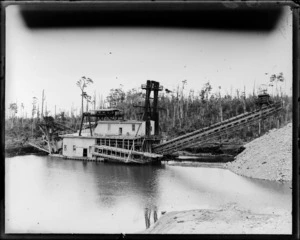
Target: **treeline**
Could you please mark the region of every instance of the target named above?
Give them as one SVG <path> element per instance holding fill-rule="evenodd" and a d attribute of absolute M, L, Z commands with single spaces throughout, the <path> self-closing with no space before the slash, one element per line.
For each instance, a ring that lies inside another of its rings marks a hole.
<path fill-rule="evenodd" d="M 258 108 L 256 104 L 257 96 L 253 90 L 253 94 L 245 95 L 245 91 L 236 90 L 234 95 L 230 94 L 221 95 L 220 91 L 220 87 L 214 92 L 209 82 L 205 83 L 199 91 L 190 90 L 187 94 L 185 91 L 186 81 L 183 81 L 181 86 L 174 90 L 165 89 L 159 93 L 159 106 L 160 132 L 169 139 L 210 125 L 230 118 L 243 113 L 252 111 Z M 42 133 L 38 126 L 44 115 L 48 115 L 47 109 L 41 111 L 33 100 L 32 115 L 28 117 L 22 113 L 17 115 L 19 108 L 22 112 L 22 106 L 18 108 L 15 103 L 10 104 L 9 113 L 9 117 L 5 123 L 6 137 L 15 139 L 34 138 L 41 137 Z M 125 113 L 125 119 L 142 119 L 145 94 L 141 89 L 132 89 L 125 92 L 121 86 L 118 88 L 112 89 L 106 99 L 106 105 L 120 109 Z M 283 110 L 276 114 L 262 121 L 261 130 L 261 134 L 273 128 L 284 125 L 292 120 L 292 97 L 288 96 L 281 91 L 277 91 L 275 95 L 270 99 L 275 102 L 282 102 L 283 106 Z M 71 111 L 62 111 L 51 116 L 57 121 L 74 130 L 78 130 L 80 126 L 81 115 L 75 115 L 71 107 Z M 244 141 L 249 141 L 259 135 L 258 122 L 252 125 L 242 128 L 239 132 L 230 133 L 229 138 Z M 83 99 L 86 99 L 86 110 L 95 109 L 96 107 L 95 101 L 90 101 L 85 97 L 85 93 L 82 88 L 82 109 L 84 107 L 83 103 Z M 101 97 L 101 102 L 99 106 L 104 106 L 103 101 Z"/>
<path fill-rule="evenodd" d="M 43 121 L 41 116 L 37 116 L 33 118 L 19 117 L 15 116 L 5 120 L 5 145 L 7 146 L 13 144 L 17 142 L 21 144 L 26 142 L 26 140 L 33 139 L 37 139 L 42 137 L 42 132 L 39 127 L 39 124 Z M 52 118 L 56 121 L 66 126 L 75 130 L 79 128 L 81 117 L 80 116 L 72 117 L 67 114 L 67 116 L 63 111 Z"/>
<path fill-rule="evenodd" d="M 255 92 L 245 97 L 245 92 L 237 90 L 234 96 L 228 94 L 221 96 L 220 91 L 212 94 L 212 86 L 208 83 L 204 84 L 201 90 L 197 92 L 190 90 L 188 94 L 183 94 L 185 83 L 183 81 L 183 85 L 175 90 L 171 91 L 167 89 L 159 94 L 159 105 L 160 131 L 169 138 L 175 137 L 210 125 L 230 118 L 246 112 L 251 112 L 258 108 L 256 102 L 258 98 Z M 133 89 L 124 93 L 121 87 L 117 89 L 112 89 L 107 99 L 110 105 L 124 111 L 126 119 L 137 119 L 141 118 L 144 109 L 137 106 L 143 106 L 145 95 L 141 90 Z M 289 97 L 281 91 L 270 99 L 274 102 L 282 102 L 283 106 L 283 110 L 276 114 L 262 121 L 261 128 L 261 135 L 272 128 L 281 127 L 292 120 L 292 97 Z M 239 138 L 244 141 L 248 141 L 258 136 L 259 132 L 258 123 L 243 128 L 238 132 L 233 133 L 228 137 L 233 138 Z"/>

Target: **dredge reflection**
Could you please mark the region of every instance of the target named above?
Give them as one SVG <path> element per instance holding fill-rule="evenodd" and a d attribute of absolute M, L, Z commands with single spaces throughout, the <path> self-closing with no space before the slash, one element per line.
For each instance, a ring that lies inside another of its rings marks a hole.
<path fill-rule="evenodd" d="M 158 219 L 157 214 L 157 207 L 155 206 L 149 206 L 145 208 L 144 211 L 145 220 L 146 228 L 147 230 L 151 225 L 151 215 L 153 212 L 153 222 L 154 224 L 157 220 Z"/>
<path fill-rule="evenodd" d="M 151 165 L 147 166 L 133 165 L 126 165 L 111 163 L 100 163 L 96 164 L 88 164 L 88 168 L 83 169 L 94 173 L 97 187 L 99 204 L 100 205 L 108 209 L 112 209 L 116 207 L 122 199 L 132 199 L 137 200 L 136 204 L 142 207 L 141 210 L 144 211 L 145 227 L 149 228 L 151 224 L 155 223 L 158 219 L 157 201 L 159 193 L 157 187 L 160 172 L 165 169 L 165 165 Z"/>

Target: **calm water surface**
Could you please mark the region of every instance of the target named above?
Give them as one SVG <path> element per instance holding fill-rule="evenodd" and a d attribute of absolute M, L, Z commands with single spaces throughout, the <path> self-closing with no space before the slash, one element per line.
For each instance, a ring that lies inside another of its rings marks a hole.
<path fill-rule="evenodd" d="M 235 203 L 241 207 L 260 213 L 278 213 L 291 211 L 291 193 L 290 184 L 283 184 L 269 181 L 255 180 L 239 176 L 225 169 L 211 168 L 173 166 L 165 164 L 158 166 L 132 166 L 108 163 L 100 163 L 65 160 L 50 157 L 29 155 L 10 158 L 6 158 L 5 174 L 5 222 L 6 232 L 23 233 L 116 233 L 124 232 L 131 233 L 142 231 L 160 217 L 162 212 L 195 209 L 215 209 L 227 204 Z"/>

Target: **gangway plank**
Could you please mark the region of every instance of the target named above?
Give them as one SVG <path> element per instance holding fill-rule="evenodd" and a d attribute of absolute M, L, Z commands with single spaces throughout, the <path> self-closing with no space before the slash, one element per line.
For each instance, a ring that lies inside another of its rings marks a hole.
<path fill-rule="evenodd" d="M 157 160 L 163 157 L 163 155 L 147 152 L 143 152 L 126 149 L 121 148 L 102 145 L 93 145 L 94 149 L 92 153 L 93 156 L 97 156 L 102 157 L 105 159 L 112 159 L 127 163 L 127 162 L 140 163 L 140 164 L 149 163 Z"/>
<path fill-rule="evenodd" d="M 153 147 L 153 152 L 161 154 L 169 154 L 175 151 L 181 150 L 188 147 L 192 147 L 203 143 L 227 134 L 228 131 L 235 131 L 241 127 L 252 123 L 258 120 L 269 116 L 274 114 L 283 108 L 280 104 L 273 104 L 249 113 L 245 113 L 229 119 L 195 131 L 173 139 L 164 143 L 157 145 Z"/>
<path fill-rule="evenodd" d="M 29 142 L 28 143 L 28 144 L 40 150 L 48 153 L 48 154 L 51 153 L 47 150 L 33 143 Z"/>

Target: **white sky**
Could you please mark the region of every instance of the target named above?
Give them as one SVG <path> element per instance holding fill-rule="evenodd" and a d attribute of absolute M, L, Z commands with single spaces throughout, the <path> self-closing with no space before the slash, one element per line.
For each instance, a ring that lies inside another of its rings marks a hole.
<path fill-rule="evenodd" d="M 8 6 L 6 13 L 6 106 L 13 102 L 24 103 L 29 117 L 33 96 L 37 97 L 41 106 L 42 91 L 44 88 L 48 109 L 53 115 L 55 104 L 57 110 L 70 110 L 72 105 L 77 108 L 79 113 L 81 102 L 80 91 L 75 82 L 85 75 L 95 82 L 86 89 L 91 96 L 96 91 L 98 97 L 101 93 L 105 98 L 111 88 L 116 88 L 123 84 L 125 90 L 141 87 L 148 79 L 158 81 L 166 88 L 173 89 L 184 80 L 187 79 L 186 92 L 193 88 L 197 93 L 208 80 L 211 84 L 215 93 L 221 85 L 223 93 L 238 89 L 243 90 L 245 85 L 247 93 L 253 92 L 254 82 L 256 87 L 264 83 L 268 83 L 270 74 L 283 72 L 286 82 L 282 86 L 291 96 L 292 76 L 292 11 L 287 7 L 275 30 L 270 32 L 222 31 L 218 30 L 162 28 L 110 28 L 106 27 L 51 29 L 31 29 L 27 28 L 21 17 L 18 6 Z"/>

